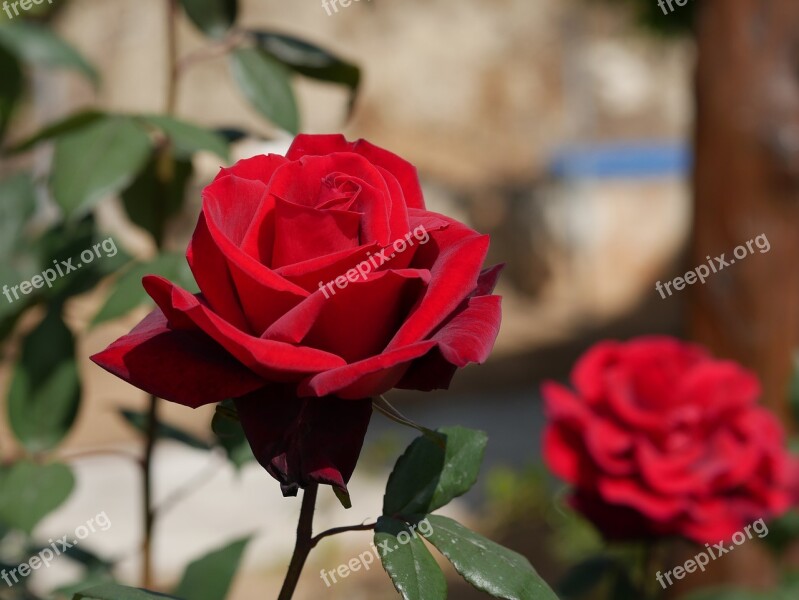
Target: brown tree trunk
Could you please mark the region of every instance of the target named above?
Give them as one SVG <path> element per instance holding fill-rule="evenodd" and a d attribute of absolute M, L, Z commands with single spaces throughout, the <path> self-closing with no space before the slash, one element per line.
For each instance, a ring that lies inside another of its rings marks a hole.
<path fill-rule="evenodd" d="M 778 413 L 787 427 L 791 423 L 786 399 L 794 349 L 799 348 L 799 3 L 795 0 L 701 0 L 697 28 L 698 42 L 695 191 L 695 228 L 689 269 L 724 253 L 729 261 L 735 248 L 764 233 L 771 245 L 770 252 L 751 254 L 709 277 L 706 284 L 692 286 L 690 321 L 691 335 L 719 356 L 731 358 L 756 371 L 763 384 L 762 402 Z M 778 576 L 766 553 L 757 544 L 748 545 L 707 571 L 703 582 L 759 587 L 774 583 Z"/>
<path fill-rule="evenodd" d="M 764 388 L 763 402 L 789 423 L 786 395 L 794 350 L 799 348 L 799 3 L 795 0 L 702 0 L 697 26 L 698 49 L 695 196 L 695 233 L 689 269 L 725 252 L 728 262 L 735 248 L 764 233 L 772 248 L 766 254 L 758 251 L 710 276 L 706 284 L 692 286 L 690 324 L 692 336 L 720 356 L 735 359 L 758 373 Z"/>

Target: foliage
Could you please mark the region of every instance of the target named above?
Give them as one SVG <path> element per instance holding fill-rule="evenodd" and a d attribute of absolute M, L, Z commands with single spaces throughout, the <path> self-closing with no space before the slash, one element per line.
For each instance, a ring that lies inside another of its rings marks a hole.
<path fill-rule="evenodd" d="M 557 598 L 525 557 L 491 541 L 451 519 L 432 513 L 468 491 L 476 482 L 487 440 L 483 432 L 454 427 L 437 430 L 444 438 L 443 447 L 426 434 L 418 437 L 398 460 L 388 481 L 383 506 L 383 513 L 376 525 L 374 543 L 380 550 L 382 564 L 404 600 L 432 600 L 447 597 L 446 582 L 439 566 L 420 537 L 419 533 L 447 559 L 461 576 L 476 588 L 494 597 L 510 600 L 548 600 Z"/>
<path fill-rule="evenodd" d="M 184 212 L 195 175 L 194 160 L 198 153 L 211 153 L 229 165 L 232 142 L 250 134 L 225 131 L 183 120 L 170 108 L 163 114 L 109 112 L 101 106 L 81 110 L 47 125 L 25 139 L 9 140 L 14 117 L 24 103 L 32 70 L 67 70 L 76 73 L 96 89 L 101 83 L 97 71 L 86 58 L 55 34 L 47 23 L 51 9 L 38 9 L 18 19 L 0 24 L 0 156 L 28 163 L 28 154 L 44 146 L 54 147 L 48 176 L 40 179 L 25 171 L 0 179 L 0 282 L 11 287 L 38 276 L 61 261 L 76 260 L 80 253 L 108 237 L 94 218 L 98 207 L 112 197 L 119 197 L 131 223 L 150 235 L 157 253 L 148 259 L 134 261 L 122 249 L 20 296 L 12 301 L 0 295 L 0 343 L 8 343 L 13 334 L 21 339 L 7 395 L 7 420 L 21 450 L 18 457 L 6 452 L 0 474 L 0 546 L 11 537 L 27 536 L 27 548 L 37 547 L 30 535 L 37 523 L 68 500 L 75 481 L 70 467 L 57 459 L 60 445 L 72 429 L 80 410 L 83 387 L 75 355 L 82 331 L 74 331 L 64 309 L 73 298 L 102 286 L 107 298 L 92 320 L 92 327 L 105 324 L 149 303 L 140 282 L 145 274 L 160 274 L 193 289 L 194 285 L 184 257 L 165 250 L 168 226 Z M 208 44 L 227 48 L 232 77 L 246 100 L 275 127 L 294 133 L 302 126 L 293 87 L 295 76 L 307 77 L 347 89 L 353 105 L 361 78 L 358 67 L 309 41 L 269 30 L 246 31 L 237 24 L 240 11 L 236 0 L 174 0 L 184 17 L 208 38 Z M 239 540 L 191 564 L 174 593 L 194 600 L 223 600 L 248 540 Z M 224 420 L 216 418 L 206 440 L 164 423 L 157 423 L 155 437 L 202 451 L 219 450 L 237 468 L 254 459 L 235 416 Z M 62 597 L 119 599 L 168 597 L 113 584 L 114 565 L 81 549 L 67 555 L 83 568 L 82 579 L 57 591 Z M 121 409 L 121 417 L 147 437 L 147 414 Z M 35 595 L 23 580 L 13 588 L 14 597 L 34 599 Z M 56 218 L 43 219 L 39 210 L 43 198 L 58 209 Z M 201 61 L 194 57 L 179 57 L 178 75 Z M 26 331 L 17 332 L 17 326 L 28 314 Z M 170 82 L 176 91 L 180 81 Z"/>

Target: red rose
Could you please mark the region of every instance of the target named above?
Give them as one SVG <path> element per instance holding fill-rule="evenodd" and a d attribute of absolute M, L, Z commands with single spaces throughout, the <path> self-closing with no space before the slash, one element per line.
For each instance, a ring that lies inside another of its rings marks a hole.
<path fill-rule="evenodd" d="M 223 170 L 203 192 L 203 208 L 186 257 L 202 293 L 193 295 L 161 277 L 147 276 L 142 283 L 158 307 L 128 335 L 92 358 L 98 365 L 143 390 L 192 408 L 234 397 L 243 426 L 256 458 L 281 484 L 286 495 L 314 481 L 345 489 L 358 457 L 371 413 L 371 398 L 394 388 L 426 390 L 447 387 L 457 367 L 487 359 L 500 325 L 500 297 L 491 294 L 500 269 L 481 270 L 489 242 L 488 238 L 445 216 L 426 211 L 415 167 L 399 157 L 364 141 L 349 144 L 342 136 L 298 136 L 286 156 L 256 156 Z"/>
<path fill-rule="evenodd" d="M 697 346 L 669 338 L 655 336 L 625 343 L 603 342 L 590 349 L 576 364 L 571 377 L 575 392 L 552 382 L 542 387 L 549 421 L 544 438 L 544 455 L 551 470 L 574 486 L 572 503 L 610 538 L 632 538 L 644 536 L 680 535 L 701 543 L 720 541 L 758 519 L 775 516 L 789 508 L 793 462 L 783 447 L 783 430 L 774 415 L 756 405 L 761 390 L 755 376 L 731 361 L 715 360 Z"/>

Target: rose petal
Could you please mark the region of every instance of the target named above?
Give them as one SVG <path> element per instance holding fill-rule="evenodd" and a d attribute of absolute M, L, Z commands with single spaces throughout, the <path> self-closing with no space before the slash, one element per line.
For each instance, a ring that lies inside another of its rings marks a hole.
<path fill-rule="evenodd" d="M 473 235 L 461 238 L 456 230 L 449 228 L 431 234 L 431 242 L 418 250 L 413 266 L 419 268 L 428 265 L 431 273 L 431 282 L 427 292 L 413 312 L 401 326 L 386 349 L 392 350 L 426 338 L 451 315 L 463 300 L 462 290 L 473 290 L 476 286 L 489 243 L 488 236 Z"/>
<path fill-rule="evenodd" d="M 318 396 L 333 395 L 345 399 L 354 399 L 366 397 L 374 397 L 392 389 L 407 371 L 412 361 L 424 355 L 435 346 L 435 342 L 424 341 L 341 367 L 325 371 L 306 380 L 299 387 L 299 394 L 305 396 Z"/>
<path fill-rule="evenodd" d="M 365 157 L 371 163 L 380 167 L 395 177 L 402 189 L 407 207 L 412 208 L 424 209 L 425 205 L 417 170 L 412 164 L 392 153 L 363 140 L 359 140 L 354 143 L 349 143 L 343 135 L 299 135 L 295 139 L 286 155 L 288 159 L 295 160 L 308 155 L 322 156 L 337 152 L 353 152 Z"/>
<path fill-rule="evenodd" d="M 364 280 L 347 281 L 347 285 L 343 290 L 333 286 L 333 291 L 319 289 L 308 299 L 284 315 L 267 330 L 263 337 L 325 350 L 342 357 L 349 362 L 354 362 L 382 352 L 395 330 L 397 322 L 401 322 L 418 298 L 429 281 L 429 272 L 413 270 L 374 272 Z M 358 323 L 358 335 L 352 335 L 352 323 Z"/>
<path fill-rule="evenodd" d="M 344 250 L 351 250 L 360 247 L 359 234 L 361 223 L 361 217 L 358 213 L 335 210 L 320 210 L 277 199 L 275 205 L 275 233 L 271 267 L 275 269 L 294 263 L 310 260 Z"/>
<path fill-rule="evenodd" d="M 258 462 L 281 483 L 284 495 L 296 495 L 298 488 L 304 488 L 313 483 L 332 485 L 345 492 L 359 456 L 372 411 L 371 400 L 342 401 L 336 398 L 297 399 L 287 387 L 271 386 L 248 396 L 236 399 L 235 403 L 246 436 Z"/>
<path fill-rule="evenodd" d="M 651 490 L 638 481 L 632 479 L 622 478 L 600 477 L 597 482 L 597 488 L 603 498 L 610 503 L 634 508 L 648 517 L 657 521 L 666 521 L 674 518 L 681 514 L 690 501 L 685 498 L 664 496 Z"/>
<path fill-rule="evenodd" d="M 219 179 L 232 175 L 244 179 L 261 182 L 265 185 L 269 183 L 275 171 L 281 166 L 289 162 L 287 158 L 279 155 L 270 154 L 268 155 L 258 155 L 253 157 L 240 160 L 231 167 L 221 169 L 216 178 Z"/>
<path fill-rule="evenodd" d="M 233 358 L 221 346 L 199 330 L 176 330 L 171 328 L 162 312 L 157 309 L 152 312 L 128 334 L 120 338 L 103 351 L 92 356 L 91 360 L 114 375 L 143 390 L 158 397 L 194 408 L 251 392 L 264 386 L 266 382 Z"/>
<path fill-rule="evenodd" d="M 268 380 L 277 382 L 296 381 L 306 375 L 331 369 L 346 364 L 342 358 L 317 349 L 295 346 L 276 341 L 264 340 L 252 336 L 235 328 L 212 311 L 196 297 L 165 279 L 155 276 L 148 276 L 143 281 L 144 287 L 171 323 L 175 320 L 190 321 L 215 340 L 234 357 L 251 370 Z"/>

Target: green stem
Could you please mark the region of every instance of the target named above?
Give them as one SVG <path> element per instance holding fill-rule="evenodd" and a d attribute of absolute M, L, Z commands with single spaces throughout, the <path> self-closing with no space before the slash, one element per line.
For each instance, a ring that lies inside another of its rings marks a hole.
<path fill-rule="evenodd" d="M 147 589 L 151 588 L 153 583 L 152 557 L 153 533 L 156 515 L 153 507 L 152 462 L 158 426 L 158 400 L 153 394 L 150 398 L 149 408 L 147 416 L 145 450 L 142 464 L 143 486 L 143 513 L 144 531 L 142 577 L 143 587 Z"/>
<path fill-rule="evenodd" d="M 364 524 L 352 526 L 337 527 L 325 531 L 313 537 L 311 541 L 311 547 L 314 547 L 323 539 L 330 536 L 352 531 L 370 531 L 375 529 L 376 523 L 371 524 Z"/>
<path fill-rule="evenodd" d="M 289 568 L 277 600 L 291 600 L 294 593 L 307 558 L 314 545 L 312 534 L 313 519 L 318 489 L 318 484 L 309 484 L 304 492 L 298 525 L 296 542 Z"/>
<path fill-rule="evenodd" d="M 153 537 L 156 519 L 156 511 L 153 499 L 153 479 L 152 468 L 153 456 L 159 428 L 158 413 L 159 398 L 151 394 L 147 415 L 144 455 L 142 461 L 142 505 L 144 528 L 143 534 L 142 573 L 141 577 L 143 587 L 148 589 L 152 587 L 154 582 L 153 571 Z M 168 75 L 166 101 L 166 115 L 174 114 L 177 102 L 177 63 L 178 59 L 177 36 L 177 26 L 179 11 L 179 0 L 167 0 L 168 4 L 167 40 L 168 51 Z M 163 239 L 158 238 L 159 251 L 163 249 Z"/>

